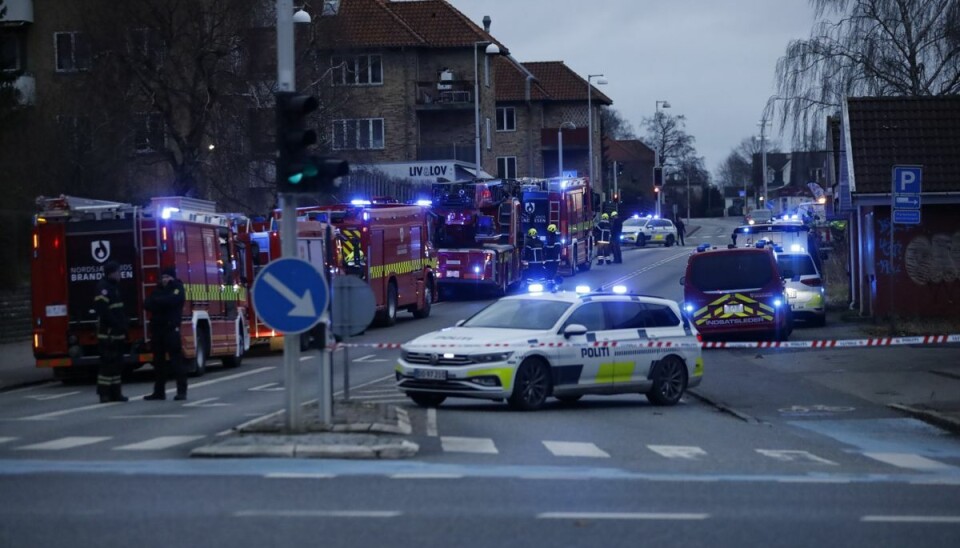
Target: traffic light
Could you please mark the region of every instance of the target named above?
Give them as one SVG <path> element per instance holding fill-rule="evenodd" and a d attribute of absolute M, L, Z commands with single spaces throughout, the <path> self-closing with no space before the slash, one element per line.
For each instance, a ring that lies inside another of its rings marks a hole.
<path fill-rule="evenodd" d="M 654 174 L 653 172 L 654 180 L 654 186 L 659 187 L 663 186 L 663 167 L 658 166 L 654 168 Z"/>
<path fill-rule="evenodd" d="M 311 170 L 308 164 L 308 148 L 317 142 L 317 133 L 307 127 L 308 116 L 320 106 L 316 97 L 290 92 L 277 92 L 276 97 L 276 134 L 278 153 L 276 172 L 278 192 L 309 192 L 305 184 Z"/>

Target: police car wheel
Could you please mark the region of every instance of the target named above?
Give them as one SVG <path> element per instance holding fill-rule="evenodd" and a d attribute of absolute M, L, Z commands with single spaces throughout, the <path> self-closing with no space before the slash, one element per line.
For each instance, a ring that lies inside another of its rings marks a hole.
<path fill-rule="evenodd" d="M 646 238 L 644 234 L 642 233 L 638 233 L 636 242 L 636 246 L 639 247 L 645 247 L 646 245 Z"/>
<path fill-rule="evenodd" d="M 573 404 L 579 401 L 582 397 L 582 395 L 567 395 L 563 396 L 555 396 L 559 401 L 564 404 Z"/>
<path fill-rule="evenodd" d="M 652 389 L 646 395 L 647 399 L 655 405 L 666 406 L 674 405 L 679 402 L 687 386 L 687 373 L 685 364 L 677 357 L 671 356 L 661 361 L 654 372 Z"/>
<path fill-rule="evenodd" d="M 514 390 L 507 403 L 513 408 L 526 411 L 540 408 L 550 394 L 551 390 L 550 368 L 543 360 L 534 358 L 523 362 L 517 371 Z"/>
<path fill-rule="evenodd" d="M 414 403 L 421 407 L 437 407 L 445 401 L 446 396 L 436 394 L 424 393 L 408 392 L 407 395 Z"/>

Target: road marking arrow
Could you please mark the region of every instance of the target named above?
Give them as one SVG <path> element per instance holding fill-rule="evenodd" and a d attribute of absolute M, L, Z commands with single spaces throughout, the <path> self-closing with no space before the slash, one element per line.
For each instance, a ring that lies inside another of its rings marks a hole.
<path fill-rule="evenodd" d="M 776 450 L 756 449 L 756 452 L 783 462 L 801 462 L 803 461 L 831 465 L 838 465 L 834 462 L 814 455 L 806 451 L 798 450 Z"/>
<path fill-rule="evenodd" d="M 706 456 L 707 454 L 704 450 L 696 446 L 678 446 L 656 445 L 647 445 L 648 448 L 666 458 L 679 458 L 693 460 Z"/>
<path fill-rule="evenodd" d="M 310 289 L 307 289 L 302 297 L 298 296 L 270 272 L 264 273 L 264 281 L 282 296 L 294 305 L 293 309 L 288 314 L 289 316 L 302 317 L 315 317 L 317 314 L 314 306 Z"/>

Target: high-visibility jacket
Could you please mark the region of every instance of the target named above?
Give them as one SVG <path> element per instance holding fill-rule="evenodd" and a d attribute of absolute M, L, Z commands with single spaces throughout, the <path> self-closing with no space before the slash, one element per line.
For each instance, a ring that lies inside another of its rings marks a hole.
<path fill-rule="evenodd" d="M 129 321 L 124 309 L 124 305 L 122 301 L 117 282 L 109 278 L 105 277 L 98 282 L 94 306 L 97 316 L 97 331 L 98 339 L 102 341 L 109 340 L 116 341 L 125 340 Z"/>

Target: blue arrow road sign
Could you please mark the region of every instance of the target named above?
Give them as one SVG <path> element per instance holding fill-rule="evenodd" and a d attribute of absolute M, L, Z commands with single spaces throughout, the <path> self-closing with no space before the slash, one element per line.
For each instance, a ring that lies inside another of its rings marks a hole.
<path fill-rule="evenodd" d="M 894 206 L 895 208 L 912 209 L 920 209 L 920 196 L 902 195 L 895 195 Z"/>
<path fill-rule="evenodd" d="M 254 309 L 261 320 L 269 327 L 283 333 L 295 334 L 307 331 L 319 321 L 327 306 L 329 293 L 326 281 L 320 272 L 311 264 L 301 259 L 289 258 L 282 258 L 268 264 L 256 277 L 252 290 Z"/>

